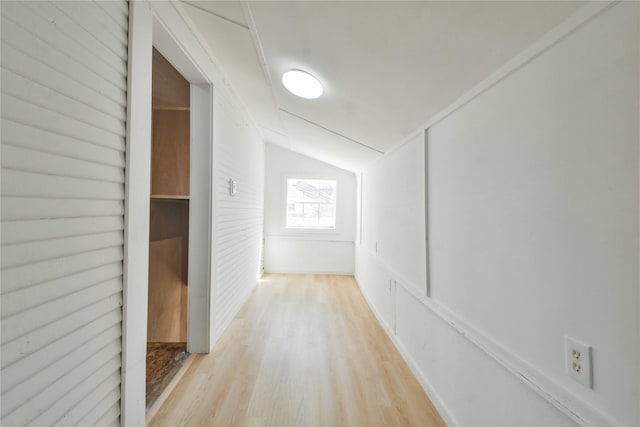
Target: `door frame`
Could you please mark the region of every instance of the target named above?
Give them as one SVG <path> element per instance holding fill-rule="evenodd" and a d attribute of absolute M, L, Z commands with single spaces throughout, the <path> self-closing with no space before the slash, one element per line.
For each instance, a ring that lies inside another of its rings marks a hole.
<path fill-rule="evenodd" d="M 169 25 L 164 23 L 151 2 L 133 0 L 129 5 L 129 29 L 126 144 L 125 161 L 125 173 L 123 295 L 121 391 L 121 425 L 144 426 L 146 421 L 145 407 L 148 286 L 150 184 L 152 106 L 152 47 L 156 48 L 190 82 L 191 100 L 190 129 L 190 182 L 188 290 L 188 316 L 187 341 L 188 351 L 194 353 L 206 353 L 210 351 L 211 291 L 212 191 L 213 139 L 213 85 L 190 55 L 187 49 L 178 42 Z"/>

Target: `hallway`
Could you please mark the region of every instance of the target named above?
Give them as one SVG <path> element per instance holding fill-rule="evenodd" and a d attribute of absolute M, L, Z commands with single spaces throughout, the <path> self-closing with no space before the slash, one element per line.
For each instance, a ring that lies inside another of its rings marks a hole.
<path fill-rule="evenodd" d="M 184 426 L 188 425 L 229 426 L 364 426 L 383 425 L 444 426 L 443 422 L 410 370 L 386 335 L 366 303 L 353 277 L 349 276 L 266 274 L 210 355 L 195 355 L 196 360 L 149 426 Z"/>

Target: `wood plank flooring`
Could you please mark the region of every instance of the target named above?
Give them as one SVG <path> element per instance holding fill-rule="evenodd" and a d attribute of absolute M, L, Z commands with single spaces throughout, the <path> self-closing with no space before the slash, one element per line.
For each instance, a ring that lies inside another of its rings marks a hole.
<path fill-rule="evenodd" d="M 269 275 L 265 276 L 246 304 L 216 345 L 212 354 L 199 355 L 164 405 L 150 422 L 150 426 L 375 426 L 441 426 L 445 425 L 413 375 L 375 318 L 351 276 L 307 275 Z"/>

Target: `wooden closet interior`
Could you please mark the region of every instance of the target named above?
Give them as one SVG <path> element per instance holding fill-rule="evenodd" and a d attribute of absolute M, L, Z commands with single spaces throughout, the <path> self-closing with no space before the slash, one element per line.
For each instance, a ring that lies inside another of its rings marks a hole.
<path fill-rule="evenodd" d="M 190 84 L 154 47 L 153 54 L 152 91 L 152 126 L 149 267 L 147 345 L 147 409 L 151 406 L 182 365 L 174 362 L 186 359 L 188 280 L 189 189 L 190 177 Z"/>

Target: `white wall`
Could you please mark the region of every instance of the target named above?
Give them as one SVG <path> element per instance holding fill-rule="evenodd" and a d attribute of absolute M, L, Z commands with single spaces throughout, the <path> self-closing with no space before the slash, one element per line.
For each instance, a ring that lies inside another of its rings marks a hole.
<path fill-rule="evenodd" d="M 426 286 L 425 245 L 425 194 L 424 163 L 425 153 L 423 143 L 423 138 L 419 136 L 414 138 L 400 149 L 388 153 L 382 161 L 377 162 L 375 167 L 365 171 L 362 187 L 362 244 L 387 263 L 390 268 L 402 273 L 405 282 L 414 285 L 418 292 L 425 293 Z"/>
<path fill-rule="evenodd" d="M 459 425 L 621 425 L 640 425 L 639 208 L 638 140 L 639 8 L 637 3 L 618 3 L 600 13 L 493 86 L 429 128 L 428 161 L 430 298 L 425 295 L 424 217 L 406 213 L 420 210 L 421 187 L 417 184 L 411 192 L 396 188 L 399 181 L 411 186 L 425 175 L 422 137 L 415 138 L 366 170 L 363 179 L 362 245 L 356 248 L 356 275 L 363 292 L 445 417 Z M 593 346 L 594 386 L 592 391 L 567 377 L 564 365 L 564 335 L 572 336 Z M 389 202 L 408 208 L 391 210 Z M 368 191 L 368 186 L 380 188 L 381 192 Z M 379 184 L 389 178 L 389 187 Z"/>
<path fill-rule="evenodd" d="M 264 264 L 266 272 L 291 273 L 329 273 L 352 274 L 354 270 L 354 242 L 356 231 L 356 176 L 352 173 L 271 144 L 267 144 L 266 155 L 265 186 L 265 253 Z M 333 179 L 337 180 L 337 197 L 336 230 L 315 232 L 306 230 L 287 229 L 285 225 L 286 190 L 285 181 L 287 177 Z"/>
<path fill-rule="evenodd" d="M 255 128 L 247 121 L 247 117 L 233 105 L 218 98 L 214 106 L 214 165 L 213 178 L 214 206 L 212 297 L 211 303 L 213 308 L 212 343 L 216 342 L 254 289 L 260 270 L 260 258 L 262 249 L 264 196 L 264 162 L 265 146 Z M 227 181 L 231 178 L 237 182 L 237 192 L 233 197 L 229 194 Z"/>

